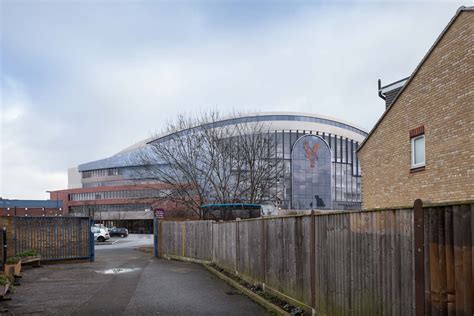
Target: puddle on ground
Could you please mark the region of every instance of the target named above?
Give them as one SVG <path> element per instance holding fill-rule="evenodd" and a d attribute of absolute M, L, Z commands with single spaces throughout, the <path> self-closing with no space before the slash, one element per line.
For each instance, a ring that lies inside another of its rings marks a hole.
<path fill-rule="evenodd" d="M 109 269 L 100 271 L 96 271 L 97 273 L 108 274 L 118 274 L 131 272 L 141 269 L 139 268 L 112 268 L 114 269 Z"/>

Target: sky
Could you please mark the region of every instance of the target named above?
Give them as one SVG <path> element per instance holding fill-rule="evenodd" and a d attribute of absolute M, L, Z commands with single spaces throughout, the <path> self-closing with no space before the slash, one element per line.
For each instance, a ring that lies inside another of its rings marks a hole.
<path fill-rule="evenodd" d="M 386 84 L 409 76 L 454 14 L 460 5 L 473 5 L 468 1 L 395 2 L 391 1 L 239 1 L 178 1 L 174 2 L 93 0 L 75 1 L 0 1 L 0 198 L 45 199 L 49 197 L 46 190 L 67 189 L 67 169 L 82 163 L 108 157 L 128 146 L 161 131 L 177 114 L 196 115 L 209 110 L 217 110 L 221 113 L 267 111 L 299 111 L 336 117 L 370 130 L 384 111 L 384 103 L 377 95 L 377 79 Z"/>

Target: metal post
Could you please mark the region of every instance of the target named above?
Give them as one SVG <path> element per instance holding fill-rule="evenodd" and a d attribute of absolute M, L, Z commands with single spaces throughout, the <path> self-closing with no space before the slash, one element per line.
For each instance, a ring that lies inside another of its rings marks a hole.
<path fill-rule="evenodd" d="M 422 202 L 419 198 L 414 203 L 414 223 L 415 263 L 415 316 L 425 316 L 425 278 L 424 255 L 424 218 Z"/>
<path fill-rule="evenodd" d="M 2 271 L 6 270 L 5 269 L 4 266 L 6 262 L 7 258 L 7 238 L 6 227 L 3 227 L 2 235 L 3 245 L 3 252 Z"/>
<path fill-rule="evenodd" d="M 93 262 L 95 261 L 95 247 L 94 243 L 95 243 L 94 237 L 94 233 L 93 233 L 91 228 L 94 227 L 95 221 L 90 219 L 89 229 L 90 239 L 90 261 Z"/>
<path fill-rule="evenodd" d="M 157 258 L 158 258 L 159 255 L 158 250 L 158 219 L 155 214 L 153 219 L 154 227 L 154 257 Z"/>

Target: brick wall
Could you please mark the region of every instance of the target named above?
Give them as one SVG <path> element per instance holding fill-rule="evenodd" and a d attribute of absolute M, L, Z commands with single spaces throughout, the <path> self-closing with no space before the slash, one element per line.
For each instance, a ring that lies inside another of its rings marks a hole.
<path fill-rule="evenodd" d="M 462 11 L 447 31 L 382 121 L 359 152 L 362 171 L 362 189 L 363 209 L 411 205 L 417 197 L 427 202 L 437 203 L 455 201 L 474 200 L 474 59 L 473 54 L 474 32 L 474 11 Z M 409 131 L 424 125 L 425 135 L 425 170 L 411 173 L 411 148 Z"/>
<path fill-rule="evenodd" d="M 35 208 L 30 207 L 27 209 L 19 207 L 10 207 L 10 209 L 0 207 L 0 216 L 37 216 L 63 216 L 68 214 L 62 207 L 54 208 L 47 208 L 43 209 L 39 207 L 33 207 Z"/>

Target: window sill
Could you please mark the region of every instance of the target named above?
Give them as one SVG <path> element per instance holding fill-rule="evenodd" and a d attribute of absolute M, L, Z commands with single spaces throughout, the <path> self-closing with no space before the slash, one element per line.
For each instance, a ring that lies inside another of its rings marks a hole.
<path fill-rule="evenodd" d="M 413 167 L 410 169 L 410 173 L 413 173 L 423 171 L 425 170 L 425 166 L 421 166 L 417 167 Z"/>

